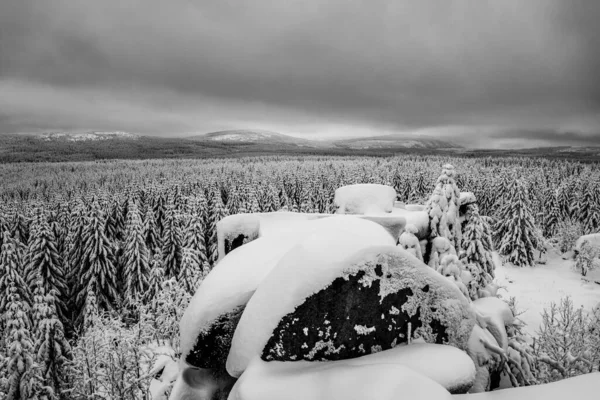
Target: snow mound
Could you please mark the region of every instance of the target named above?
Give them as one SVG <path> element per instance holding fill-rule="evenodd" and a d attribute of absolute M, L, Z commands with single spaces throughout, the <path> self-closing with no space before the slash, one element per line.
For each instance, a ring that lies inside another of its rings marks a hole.
<path fill-rule="evenodd" d="M 430 343 L 448 343 L 465 349 L 475 321 L 469 302 L 453 284 L 410 254 L 396 246 L 380 233 L 360 232 L 367 238 L 345 231 L 337 235 L 317 233 L 306 239 L 286 255 L 260 285 L 248 303 L 236 329 L 227 361 L 227 371 L 233 376 L 239 376 L 254 357 L 259 356 L 268 361 L 333 360 L 353 358 L 391 348 L 415 338 L 421 338 Z M 340 254 L 346 254 L 353 249 L 354 255 L 340 262 Z M 378 245 L 387 240 L 388 246 Z"/>
<path fill-rule="evenodd" d="M 431 379 L 441 385 L 451 393 L 466 393 L 471 387 L 475 379 L 475 367 L 470 357 L 464 352 L 452 346 L 426 343 L 413 343 L 409 345 L 402 345 L 394 348 L 352 359 L 339 361 L 345 365 L 357 365 L 382 364 L 403 365 Z M 306 363 L 305 360 L 298 363 Z"/>
<path fill-rule="evenodd" d="M 506 389 L 489 392 L 473 394 L 465 394 L 451 396 L 456 400 L 535 400 L 539 399 L 548 400 L 564 400 L 570 398 L 575 398 L 578 400 L 597 400 L 600 389 L 600 373 L 596 372 L 575 377 L 547 384 Z"/>
<path fill-rule="evenodd" d="M 425 205 L 417 204 L 406 204 L 406 206 L 404 208 L 409 211 L 423 211 L 427 208 L 426 207 Z"/>
<path fill-rule="evenodd" d="M 390 186 L 375 184 L 357 184 L 340 187 L 335 192 L 334 203 L 338 208 L 336 214 L 361 214 L 365 215 L 390 213 L 392 211 L 396 197 L 396 191 Z"/>
<path fill-rule="evenodd" d="M 588 242 L 589 245 L 596 248 L 600 248 L 600 233 L 596 233 L 592 234 L 584 235 L 578 238 L 574 246 L 573 250 L 577 253 L 581 251 L 581 248 L 584 242 Z"/>
<path fill-rule="evenodd" d="M 431 379 L 402 365 L 388 364 L 380 364 L 350 365 L 347 361 L 327 362 L 296 362 L 292 363 L 278 362 L 265 362 L 256 357 L 233 387 L 228 400 L 360 400 L 368 399 L 387 400 L 406 399 L 451 400 L 451 394 L 441 386 Z"/>

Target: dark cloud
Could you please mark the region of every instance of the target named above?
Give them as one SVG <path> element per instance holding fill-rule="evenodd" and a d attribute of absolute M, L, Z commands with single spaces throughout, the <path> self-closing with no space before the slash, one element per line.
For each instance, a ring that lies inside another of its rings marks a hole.
<path fill-rule="evenodd" d="M 154 134 L 177 134 L 238 127 L 271 128 L 298 135 L 350 135 L 427 129 L 446 133 L 457 131 L 448 127 L 464 127 L 463 132 L 485 132 L 494 139 L 499 131 L 575 132 L 572 142 L 591 143 L 600 135 L 600 51 L 599 2 L 582 0 L 424 1 L 397 1 L 319 0 L 278 2 L 118 0 L 92 1 L 66 1 L 9 0 L 0 4 L 0 120 L 3 131 L 25 131 L 35 127 L 53 129 L 121 129 Z M 537 138 L 553 143 L 564 142 L 560 134 Z"/>

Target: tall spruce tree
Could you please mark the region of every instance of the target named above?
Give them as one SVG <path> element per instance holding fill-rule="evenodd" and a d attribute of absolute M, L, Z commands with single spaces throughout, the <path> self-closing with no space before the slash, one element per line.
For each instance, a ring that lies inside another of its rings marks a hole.
<path fill-rule="evenodd" d="M 39 280 L 36 289 L 36 305 L 37 313 L 34 314 L 35 340 L 34 348 L 36 356 L 36 360 L 40 368 L 41 377 L 44 385 L 51 388 L 54 393 L 58 395 L 67 388 L 67 384 L 66 367 L 69 359 L 72 357 L 70 345 L 66 339 L 63 325 L 59 320 L 56 307 L 56 292 L 52 290 L 46 294 L 44 290 L 42 282 Z"/>
<path fill-rule="evenodd" d="M 199 279 L 203 276 L 202 263 L 196 250 L 189 248 L 184 248 L 183 251 L 181 268 L 177 277 L 177 280 L 182 287 L 191 295 L 195 293 Z"/>
<path fill-rule="evenodd" d="M 80 263 L 80 277 L 76 299 L 79 312 L 78 321 L 82 320 L 84 310 L 87 306 L 90 293 L 94 294 L 99 309 L 112 309 L 119 296 L 117 289 L 117 271 L 113 246 L 105 234 L 105 218 L 100 208 L 94 203 L 91 210 L 87 225 L 83 231 L 82 237 L 83 251 Z"/>
<path fill-rule="evenodd" d="M 123 293 L 126 304 L 130 304 L 141 298 L 147 288 L 149 273 L 149 255 L 144 236 L 144 231 L 138 208 L 135 202 L 130 201 L 128 207 L 128 213 L 125 231 L 125 246 L 122 257 L 122 266 L 125 292 Z"/>
<path fill-rule="evenodd" d="M 443 237 L 449 240 L 457 253 L 460 251 L 461 243 L 461 229 L 459 221 L 459 210 L 460 192 L 454 180 L 456 174 L 453 166 L 449 164 L 445 164 L 442 169 L 442 173 L 438 178 L 432 195 L 428 201 L 425 210 L 429 216 L 430 237 L 430 241 L 439 236 Z M 424 261 L 428 262 L 430 255 L 428 251 Z"/>
<path fill-rule="evenodd" d="M 6 310 L 8 299 L 8 289 L 12 282 L 15 287 L 21 301 L 25 301 L 26 305 L 31 306 L 33 298 L 28 286 L 20 273 L 21 268 L 19 267 L 20 259 L 16 249 L 15 240 L 11 237 L 9 232 L 5 231 L 3 235 L 3 242 L 0 254 L 0 315 Z"/>
<path fill-rule="evenodd" d="M 168 205 L 164 217 L 164 231 L 162 241 L 162 254 L 165 276 L 167 279 L 178 276 L 181 267 L 182 251 L 183 247 L 182 236 L 178 220 L 173 205 Z"/>
<path fill-rule="evenodd" d="M 28 308 L 21 299 L 17 287 L 17 283 L 9 278 L 8 288 L 1 294 L 7 298 L 5 317 L 6 323 L 6 352 L 8 360 L 7 367 L 7 375 L 6 400 L 35 399 L 41 392 L 38 369 L 34 359 L 34 347 L 31 335 L 31 322 L 27 313 Z"/>
<path fill-rule="evenodd" d="M 57 249 L 55 236 L 53 231 L 48 224 L 46 216 L 42 209 L 37 209 L 31 225 L 29 245 L 28 246 L 28 264 L 26 268 L 26 280 L 29 286 L 32 291 L 40 278 L 45 292 L 55 291 L 58 294 L 57 303 L 59 315 L 64 319 L 65 305 L 64 300 L 67 294 L 67 285 L 61 256 Z"/>
<path fill-rule="evenodd" d="M 527 189 L 522 180 L 516 180 L 509 189 L 506 196 L 497 213 L 499 217 L 495 226 L 494 237 L 498 245 L 498 250 L 500 254 L 506 256 L 508 261 L 517 266 L 533 266 L 535 257 L 534 252 L 539 245 L 539 239 L 536 230 Z"/>
<path fill-rule="evenodd" d="M 494 265 L 491 251 L 492 241 L 488 224 L 479 214 L 478 206 L 475 204 L 470 204 L 467 212 L 468 218 L 464 230 L 462 241 L 462 251 L 461 259 L 465 264 L 469 264 L 476 267 L 475 282 L 475 289 L 480 289 L 485 287 L 492 282 L 494 275 Z"/>

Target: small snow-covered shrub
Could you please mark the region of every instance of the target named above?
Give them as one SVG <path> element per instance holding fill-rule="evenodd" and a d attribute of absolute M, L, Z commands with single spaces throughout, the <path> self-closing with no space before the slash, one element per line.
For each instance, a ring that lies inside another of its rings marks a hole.
<path fill-rule="evenodd" d="M 543 324 L 534 343 L 534 349 L 538 362 L 538 380 L 542 382 L 551 382 L 591 372 L 593 371 L 594 353 L 590 350 L 594 340 L 594 335 L 590 333 L 593 324 L 582 307 L 576 310 L 570 297 L 562 298 L 559 304 L 551 303 L 550 308 L 543 311 Z"/>
<path fill-rule="evenodd" d="M 588 271 L 595 269 L 600 267 L 600 248 L 594 247 L 588 241 L 584 241 L 576 258 L 575 268 L 584 276 L 586 276 Z"/>
<path fill-rule="evenodd" d="M 557 231 L 556 235 L 552 239 L 552 243 L 553 241 L 562 254 L 563 253 L 570 251 L 573 247 L 578 238 L 584 234 L 583 228 L 582 224 L 578 221 L 572 219 L 568 219 L 558 223 Z"/>
<path fill-rule="evenodd" d="M 101 315 L 94 313 L 89 316 L 89 325 L 85 332 L 79 336 L 72 349 L 74 356 L 69 366 L 71 372 L 72 388 L 68 396 L 73 399 L 85 399 L 98 398 L 132 400 L 145 399 L 148 395 L 147 390 L 151 377 L 149 373 L 155 359 L 155 354 L 146 346 L 153 340 L 152 328 L 148 321 L 142 315 L 135 325 L 127 327 L 118 316 L 112 316 L 107 314 Z"/>

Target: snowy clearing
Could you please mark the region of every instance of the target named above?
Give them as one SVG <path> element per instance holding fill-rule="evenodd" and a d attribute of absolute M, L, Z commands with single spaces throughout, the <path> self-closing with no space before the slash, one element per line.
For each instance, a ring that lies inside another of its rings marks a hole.
<path fill-rule="evenodd" d="M 495 273 L 497 283 L 506 290 L 499 289 L 499 293 L 503 299 L 507 300 L 511 297 L 516 297 L 518 309 L 525 312 L 518 317 L 526 324 L 525 329 L 528 334 L 535 335 L 542 321 L 542 315 L 543 309 L 548 307 L 551 302 L 558 303 L 562 297 L 571 296 L 575 307 L 583 306 L 585 310 L 591 310 L 600 303 L 600 285 L 593 282 L 586 281 L 573 267 L 575 261 L 569 260 L 563 260 L 559 254 L 552 250 L 547 253 L 547 261 L 546 265 L 538 264 L 534 267 L 515 267 L 509 264 L 497 266 Z"/>

